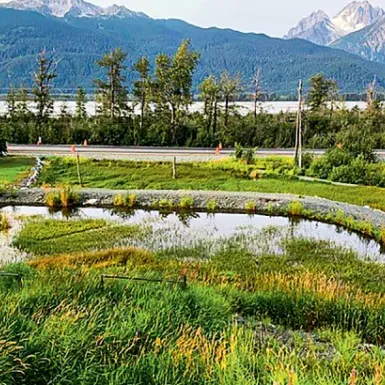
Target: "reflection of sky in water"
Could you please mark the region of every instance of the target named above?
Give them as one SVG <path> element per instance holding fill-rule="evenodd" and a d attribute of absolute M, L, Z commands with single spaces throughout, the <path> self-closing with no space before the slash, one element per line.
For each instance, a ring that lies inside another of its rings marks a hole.
<path fill-rule="evenodd" d="M 293 220 L 283 217 L 271 217 L 258 215 L 236 214 L 217 214 L 197 213 L 185 216 L 173 213 L 167 215 L 163 215 L 156 211 L 149 211 L 139 210 L 118 213 L 111 210 L 96 208 L 81 208 L 74 213 L 74 218 L 88 218 L 113 220 L 126 224 L 132 224 L 139 223 L 153 228 L 151 234 L 143 240 L 126 240 L 121 244 L 146 247 L 151 249 L 200 246 L 209 254 L 215 252 L 221 245 L 221 239 L 233 238 L 255 253 L 280 251 L 282 240 L 287 238 L 302 237 L 331 242 L 338 246 L 354 250 L 362 257 L 368 257 L 372 259 L 385 260 L 385 255 L 381 252 L 380 247 L 375 241 L 366 239 L 358 234 L 347 231 L 336 226 L 313 221 L 301 220 Z M 48 216 L 59 219 L 63 218 L 62 213 L 50 214 L 46 207 L 25 207 L 19 206 L 2 208 L 3 211 L 20 215 L 35 215 Z"/>

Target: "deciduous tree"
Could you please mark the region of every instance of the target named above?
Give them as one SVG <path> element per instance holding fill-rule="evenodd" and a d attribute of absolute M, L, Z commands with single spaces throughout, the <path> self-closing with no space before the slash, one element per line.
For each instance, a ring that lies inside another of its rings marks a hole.
<path fill-rule="evenodd" d="M 124 63 L 128 55 L 120 48 L 118 48 L 107 54 L 102 59 L 97 62 L 99 66 L 107 71 L 107 80 L 95 79 L 95 82 L 98 88 L 97 92 L 98 98 L 101 104 L 99 111 L 101 115 L 106 116 L 112 119 L 122 116 L 128 112 L 128 92 L 126 86 L 124 85 L 126 78 L 124 71 L 128 68 Z"/>

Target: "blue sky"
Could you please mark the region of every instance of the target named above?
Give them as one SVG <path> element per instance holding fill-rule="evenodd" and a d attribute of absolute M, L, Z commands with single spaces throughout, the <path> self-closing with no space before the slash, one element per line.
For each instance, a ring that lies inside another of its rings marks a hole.
<path fill-rule="evenodd" d="M 155 18 L 179 18 L 194 24 L 205 27 L 214 26 L 231 28 L 246 32 L 260 32 L 279 37 L 283 35 L 303 17 L 315 10 L 321 9 L 332 16 L 348 4 L 350 0 L 225 0 L 87 0 L 102 6 L 110 5 L 114 3 L 124 5 L 130 9 L 138 11 L 142 11 Z M 372 0 L 372 4 L 385 8 L 385 0 Z"/>

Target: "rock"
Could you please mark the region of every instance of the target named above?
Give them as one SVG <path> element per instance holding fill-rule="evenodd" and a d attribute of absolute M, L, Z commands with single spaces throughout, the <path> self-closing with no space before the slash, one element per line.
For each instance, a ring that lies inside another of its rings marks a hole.
<path fill-rule="evenodd" d="M 99 200 L 97 199 L 88 199 L 88 200 L 84 202 L 84 206 L 97 206 L 99 204 Z"/>

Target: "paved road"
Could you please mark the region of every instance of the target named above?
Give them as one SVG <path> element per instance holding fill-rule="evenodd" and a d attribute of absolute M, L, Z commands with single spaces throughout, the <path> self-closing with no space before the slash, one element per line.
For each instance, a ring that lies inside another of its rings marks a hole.
<path fill-rule="evenodd" d="M 215 155 L 215 149 L 211 148 L 183 148 L 161 147 L 126 147 L 104 146 L 75 146 L 79 153 L 89 154 L 130 156 L 208 156 Z M 8 145 L 9 154 L 36 155 L 42 154 L 53 155 L 71 154 L 71 146 L 67 145 Z M 259 149 L 257 152 L 258 155 L 285 155 L 289 156 L 294 155 L 294 150 L 290 149 Z M 234 153 L 234 149 L 223 149 L 220 155 L 230 155 Z M 318 154 L 322 154 L 324 150 L 311 150 Z"/>
<path fill-rule="evenodd" d="M 211 148 L 183 148 L 161 147 L 126 147 L 104 146 L 76 146 L 76 150 L 80 153 L 92 157 L 93 155 L 97 156 L 142 157 L 170 157 L 174 156 L 195 157 L 209 157 L 215 155 L 215 149 Z M 71 146 L 67 145 L 9 145 L 8 150 L 10 154 L 21 155 L 62 155 L 71 154 Z M 294 156 L 294 149 L 257 149 L 257 155 L 264 156 Z M 234 149 L 225 149 L 221 151 L 221 156 L 228 156 L 234 153 Z M 305 150 L 318 155 L 322 155 L 325 151 L 321 149 Z M 385 150 L 376 150 L 378 156 L 385 159 Z"/>

